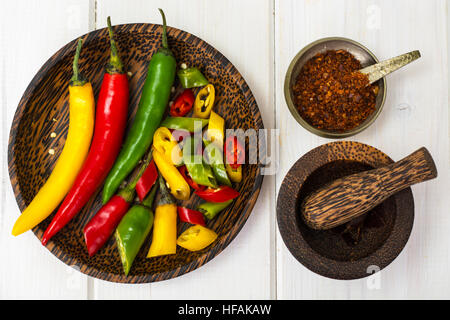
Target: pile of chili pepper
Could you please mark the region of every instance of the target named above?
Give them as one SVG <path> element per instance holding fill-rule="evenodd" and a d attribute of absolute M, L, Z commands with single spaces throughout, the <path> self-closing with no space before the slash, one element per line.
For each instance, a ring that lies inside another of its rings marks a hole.
<path fill-rule="evenodd" d="M 79 212 L 104 182 L 102 197 L 103 205 L 91 218 L 83 229 L 84 237 L 88 253 L 93 256 L 114 236 L 125 274 L 129 273 L 135 258 L 153 228 L 151 244 L 147 257 L 152 258 L 164 255 L 176 254 L 177 246 L 192 251 L 202 250 L 212 244 L 219 236 L 207 226 L 208 222 L 228 207 L 239 194 L 232 185 L 242 181 L 242 165 L 245 159 L 245 150 L 237 136 L 225 137 L 225 120 L 213 110 L 216 95 L 215 88 L 197 67 L 183 67 L 176 71 L 176 61 L 168 45 L 165 15 L 160 8 L 163 22 L 162 47 L 152 56 L 136 114 L 123 143 L 127 117 L 129 92 L 127 74 L 120 58 L 109 16 L 108 25 L 111 49 L 110 61 L 106 68 L 97 103 L 94 132 L 94 97 L 91 85 L 79 74 L 78 63 L 81 47 L 81 39 L 78 45 L 74 61 L 74 74 L 70 86 L 70 116 L 69 133 L 62 153 L 50 178 L 14 226 L 13 234 L 17 235 L 35 226 L 48 216 L 64 200 L 41 239 L 44 245 L 66 225 Z M 176 205 L 178 200 L 188 200 L 191 196 L 191 187 L 197 197 L 206 200 L 194 209 Z M 182 88 L 174 101 L 169 104 L 170 96 L 177 75 Z M 177 237 L 177 220 L 191 225 Z M 157 189 L 161 190 L 160 197 L 153 212 L 153 203 Z M 169 105 L 169 117 L 162 118 Z"/>
<path fill-rule="evenodd" d="M 345 50 L 330 50 L 323 53 L 319 53 L 306 62 L 302 68 L 292 88 L 295 96 L 295 104 L 302 118 L 316 128 L 337 132 L 345 132 L 358 126 L 375 111 L 376 97 L 379 89 L 377 85 L 369 83 L 368 76 L 357 71 L 362 68 L 360 62 L 352 54 Z"/>

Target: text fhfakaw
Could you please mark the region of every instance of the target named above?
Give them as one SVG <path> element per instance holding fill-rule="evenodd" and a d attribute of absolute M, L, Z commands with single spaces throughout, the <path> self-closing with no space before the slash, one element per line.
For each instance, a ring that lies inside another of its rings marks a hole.
<path fill-rule="evenodd" d="M 223 315 L 259 315 L 270 314 L 271 309 L 271 305 L 240 305 L 234 304 L 226 305 L 222 305 L 221 309 L 217 308 L 202 306 L 190 306 L 186 303 L 185 306 L 179 307 L 178 312 L 179 315 L 204 315 L 207 319 L 211 314 L 212 312 L 219 313 Z"/>

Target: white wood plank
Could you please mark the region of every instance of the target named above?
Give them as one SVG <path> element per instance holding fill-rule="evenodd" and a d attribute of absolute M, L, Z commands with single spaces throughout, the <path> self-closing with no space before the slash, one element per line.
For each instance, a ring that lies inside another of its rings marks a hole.
<path fill-rule="evenodd" d="M 18 298 L 47 299 L 84 299 L 87 295 L 86 277 L 80 273 L 62 263 L 43 247 L 30 231 L 16 238 L 11 235 L 13 223 L 20 213 L 13 194 L 8 175 L 6 158 L 9 129 L 18 103 L 26 87 L 34 75 L 47 59 L 63 45 L 88 31 L 89 2 L 80 0 L 61 1 L 55 0 L 43 1 L 3 1 L 0 12 L 1 40 L 0 48 L 1 56 L 1 83 L 0 87 L 2 108 L 1 117 L 1 150 L 3 155 L 1 171 L 0 254 L 2 262 L 0 266 L 0 298 L 14 299 Z"/>
<path fill-rule="evenodd" d="M 272 55 L 272 13 L 270 0 L 236 1 L 198 1 L 124 1 L 98 0 L 97 5 L 97 15 L 98 27 L 106 27 L 106 18 L 109 14 L 114 24 L 145 22 L 161 23 L 161 18 L 157 8 L 163 8 L 170 26 L 185 30 L 202 38 L 224 54 L 238 69 L 247 81 L 256 98 L 262 113 L 265 127 L 274 128 L 272 97 L 273 80 Z M 228 298 L 266 299 L 274 296 L 273 282 L 271 287 L 271 267 L 274 267 L 274 256 L 270 251 L 274 228 L 274 179 L 266 177 L 259 199 L 252 214 L 241 232 L 226 250 L 200 269 L 175 279 L 149 285 L 132 286 L 108 284 L 95 281 L 93 297 L 98 298 L 123 298 L 127 297 L 162 299 L 201 299 Z"/>
<path fill-rule="evenodd" d="M 361 42 L 373 51 L 381 60 L 418 48 L 422 54 L 421 59 L 388 77 L 388 96 L 383 112 L 374 124 L 364 132 L 348 139 L 367 143 L 381 149 L 396 161 L 422 146 L 427 147 L 434 157 L 439 173 L 438 179 L 413 187 L 416 219 L 410 240 L 398 258 L 380 273 L 380 288 L 371 290 L 367 279 L 348 281 L 331 280 L 312 273 L 296 261 L 290 254 L 278 235 L 277 280 L 277 291 L 279 299 L 314 298 L 354 298 L 446 298 L 450 297 L 449 252 L 448 248 L 450 221 L 448 210 L 450 199 L 447 194 L 450 187 L 449 150 L 447 28 L 447 9 L 445 1 L 350 1 L 318 0 L 314 1 L 276 0 L 275 16 L 276 62 L 277 124 L 281 131 L 280 171 L 276 182 L 278 190 L 284 176 L 295 161 L 303 154 L 317 146 L 333 140 L 316 137 L 300 127 L 290 115 L 282 95 L 284 76 L 291 59 L 302 47 L 319 38 L 329 36 L 345 36 Z"/>

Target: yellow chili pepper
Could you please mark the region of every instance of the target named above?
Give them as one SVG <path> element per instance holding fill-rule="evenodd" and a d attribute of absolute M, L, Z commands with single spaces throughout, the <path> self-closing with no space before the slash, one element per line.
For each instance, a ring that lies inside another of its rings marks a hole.
<path fill-rule="evenodd" d="M 27 231 L 36 226 L 51 214 L 64 198 L 72 185 L 88 153 L 94 126 L 94 119 L 95 105 L 93 92 L 91 84 L 81 79 L 78 70 L 78 59 L 82 45 L 81 38 L 78 43 L 77 51 L 74 60 L 74 73 L 69 88 L 69 110 L 70 114 L 68 134 L 62 151 L 49 178 L 36 195 L 32 201 L 17 220 L 14 225 L 12 233 L 15 236 Z"/>
<path fill-rule="evenodd" d="M 225 122 L 223 118 L 219 115 L 213 111 L 211 111 L 208 127 L 207 134 L 207 139 L 211 142 L 213 142 L 220 146 L 223 146 L 224 138 L 224 130 Z"/>
<path fill-rule="evenodd" d="M 209 117 L 211 111 L 214 104 L 215 96 L 215 90 L 213 84 L 208 84 L 198 92 L 194 104 L 194 112 L 193 117 L 201 118 L 205 119 Z"/>
<path fill-rule="evenodd" d="M 169 185 L 170 190 L 174 197 L 179 200 L 188 200 L 190 196 L 190 189 L 188 184 L 183 177 L 176 167 L 170 162 L 166 160 L 163 154 L 158 151 L 154 149 L 153 152 L 153 158 L 155 163 L 162 175 Z"/>
<path fill-rule="evenodd" d="M 225 164 L 226 171 L 230 180 L 237 183 L 241 182 L 242 178 L 242 165 L 235 169 L 232 168 L 229 164 Z"/>
<path fill-rule="evenodd" d="M 180 165 L 182 162 L 182 154 L 181 150 L 178 145 L 178 142 L 174 138 L 171 133 L 169 129 L 165 127 L 159 127 L 156 131 L 153 137 L 153 145 L 154 149 L 160 152 L 164 156 L 165 160 L 175 165 Z"/>
<path fill-rule="evenodd" d="M 177 242 L 178 245 L 188 250 L 193 251 L 198 251 L 204 249 L 212 243 L 217 239 L 217 235 L 214 231 L 200 225 L 194 225 L 186 230 L 178 237 Z"/>
<path fill-rule="evenodd" d="M 147 258 L 155 257 L 163 255 L 176 254 L 177 228 L 177 207 L 175 201 L 168 191 L 164 181 L 160 175 L 159 180 L 161 193 L 161 197 L 156 208 L 153 226 L 153 233 L 151 245 L 147 255 Z"/>

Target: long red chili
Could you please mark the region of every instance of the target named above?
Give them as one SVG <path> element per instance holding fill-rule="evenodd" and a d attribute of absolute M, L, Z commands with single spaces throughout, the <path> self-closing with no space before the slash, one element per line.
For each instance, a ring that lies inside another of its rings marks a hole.
<path fill-rule="evenodd" d="M 86 245 L 90 256 L 93 256 L 107 241 L 111 236 L 123 217 L 127 212 L 134 197 L 136 184 L 143 175 L 146 170 L 151 158 L 149 155 L 140 168 L 135 178 L 123 189 L 116 195 L 113 196 L 91 219 L 86 225 L 83 230 Z"/>
<path fill-rule="evenodd" d="M 108 25 L 111 44 L 111 54 L 110 61 L 106 68 L 106 72 L 104 76 L 99 95 L 97 105 L 94 134 L 90 150 L 85 162 L 72 187 L 44 234 L 42 241 L 43 246 L 76 215 L 88 201 L 105 179 L 119 153 L 125 129 L 128 112 L 129 89 L 127 76 L 124 72 L 123 67 L 113 36 L 110 20 L 108 16 Z"/>

